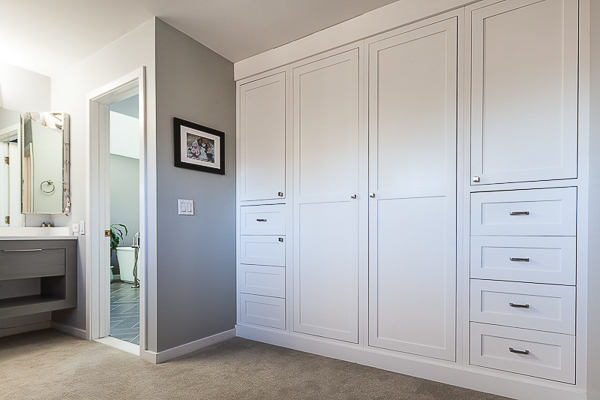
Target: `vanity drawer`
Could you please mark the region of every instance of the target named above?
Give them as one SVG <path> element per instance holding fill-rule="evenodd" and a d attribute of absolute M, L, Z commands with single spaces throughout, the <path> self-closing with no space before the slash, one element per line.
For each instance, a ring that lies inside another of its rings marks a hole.
<path fill-rule="evenodd" d="M 241 235 L 286 235 L 285 207 L 284 203 L 279 205 L 253 206 L 245 206 L 240 208 L 241 212 Z"/>
<path fill-rule="evenodd" d="M 470 278 L 557 284 L 576 285 L 576 237 L 514 237 L 492 236 L 471 236 Z"/>
<path fill-rule="evenodd" d="M 576 236 L 576 202 L 577 192 L 575 187 L 570 188 L 519 190 L 495 192 L 471 193 L 471 235 L 519 235 L 542 236 Z"/>
<path fill-rule="evenodd" d="M 7 248 L 0 251 L 0 281 L 7 280 L 50 277 L 55 276 L 64 276 L 66 272 L 66 250 L 63 248 L 49 248 L 41 249 L 37 248 L 21 249 L 15 249 Z"/>
<path fill-rule="evenodd" d="M 276 267 L 247 265 L 241 264 L 238 268 L 238 290 L 242 293 L 276 297 L 285 298 L 285 267 Z"/>
<path fill-rule="evenodd" d="M 510 372 L 574 384 L 575 380 L 575 336 L 535 331 L 491 325 L 471 323 L 470 336 L 470 364 Z"/>
<path fill-rule="evenodd" d="M 271 266 L 285 266 L 285 241 L 284 237 L 263 236 L 241 236 L 241 247 L 240 262 L 243 264 L 247 264 Z"/>
<path fill-rule="evenodd" d="M 281 329 L 285 329 L 285 299 L 270 297 L 260 296 L 249 294 L 239 294 L 240 304 L 240 322 Z"/>
<path fill-rule="evenodd" d="M 546 285 L 523 283 L 477 280 L 471 280 L 470 313 L 471 321 L 529 329 L 575 335 L 575 307 L 576 291 L 574 286 Z"/>

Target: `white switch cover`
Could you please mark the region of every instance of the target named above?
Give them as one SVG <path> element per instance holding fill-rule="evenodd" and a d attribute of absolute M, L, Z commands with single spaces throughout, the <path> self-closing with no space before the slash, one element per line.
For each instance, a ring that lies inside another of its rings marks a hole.
<path fill-rule="evenodd" d="M 194 216 L 194 201 L 192 200 L 178 199 L 178 215 Z"/>
<path fill-rule="evenodd" d="M 81 235 L 85 235 L 85 221 L 80 221 L 79 226 L 79 232 Z"/>

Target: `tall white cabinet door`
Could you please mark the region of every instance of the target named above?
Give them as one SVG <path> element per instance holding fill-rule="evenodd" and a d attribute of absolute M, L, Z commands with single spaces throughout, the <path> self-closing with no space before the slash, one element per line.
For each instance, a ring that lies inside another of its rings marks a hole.
<path fill-rule="evenodd" d="M 369 47 L 369 185 L 370 189 L 369 210 L 369 345 L 399 351 L 449 360 L 455 360 L 456 212 L 457 65 L 457 19 L 453 18 L 371 43 Z"/>
<path fill-rule="evenodd" d="M 480 8 L 468 8 L 467 16 L 471 21 L 472 80 L 471 85 L 471 169 L 474 185 L 573 178 L 577 178 L 577 116 L 578 0 L 508 0 Z"/>
<path fill-rule="evenodd" d="M 294 89 L 294 271 L 294 331 L 351 342 L 358 342 L 358 189 L 359 91 L 358 48 L 293 69 Z"/>
<path fill-rule="evenodd" d="M 286 82 L 285 71 L 281 73 L 254 81 L 240 86 L 240 127 L 241 133 L 240 166 L 240 201 L 281 199 L 285 197 L 286 179 Z"/>

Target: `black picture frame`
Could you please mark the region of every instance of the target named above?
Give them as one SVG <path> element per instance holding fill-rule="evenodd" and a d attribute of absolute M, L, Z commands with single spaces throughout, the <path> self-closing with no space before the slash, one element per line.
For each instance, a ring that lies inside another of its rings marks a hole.
<path fill-rule="evenodd" d="M 174 160 L 175 167 L 195 170 L 223 175 L 225 175 L 225 133 L 220 131 L 175 117 L 174 122 Z"/>

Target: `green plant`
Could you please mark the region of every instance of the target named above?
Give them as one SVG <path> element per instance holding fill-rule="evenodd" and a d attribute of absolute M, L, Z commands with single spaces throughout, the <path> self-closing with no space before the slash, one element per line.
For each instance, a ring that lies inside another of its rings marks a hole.
<path fill-rule="evenodd" d="M 116 251 L 116 250 L 120 243 L 124 243 L 124 237 L 128 235 L 128 231 L 127 227 L 123 224 L 115 224 L 110 226 L 110 241 L 111 255 L 112 257 L 112 252 Z"/>

